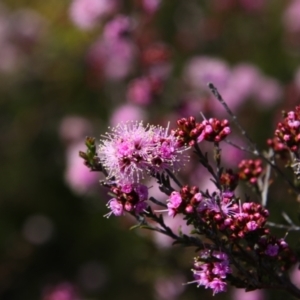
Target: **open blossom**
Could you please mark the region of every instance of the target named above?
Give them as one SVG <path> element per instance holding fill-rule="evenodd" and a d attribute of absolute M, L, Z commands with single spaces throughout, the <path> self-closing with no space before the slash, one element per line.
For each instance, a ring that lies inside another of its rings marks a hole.
<path fill-rule="evenodd" d="M 103 30 L 103 38 L 108 40 L 111 39 L 116 39 L 121 38 L 129 34 L 132 29 L 132 20 L 128 17 L 124 15 L 119 15 L 106 24 Z"/>
<path fill-rule="evenodd" d="M 73 0 L 72 4 L 71 4 L 69 13 L 72 20 L 80 29 L 87 30 L 93 28 L 101 18 L 112 13 L 116 9 L 117 5 L 117 0 Z"/>
<path fill-rule="evenodd" d="M 221 292 L 226 291 L 227 284 L 225 280 L 227 275 L 231 273 L 230 263 L 226 254 L 221 252 L 215 251 L 202 250 L 199 255 L 199 256 L 195 258 L 194 267 L 192 270 L 195 280 L 189 283 L 197 283 L 198 286 L 204 286 L 205 288 L 209 288 L 213 290 L 213 294 Z"/>
<path fill-rule="evenodd" d="M 174 171 L 178 170 L 187 157 L 182 154 L 188 148 L 179 146 L 177 139 L 172 133 L 168 133 L 168 129 L 158 126 L 151 125 L 143 126 L 142 122 L 129 122 L 122 123 L 113 128 L 111 133 L 107 133 L 101 141 L 98 153 L 101 161 L 108 173 L 108 178 L 113 178 L 118 182 L 122 182 L 125 180 L 132 182 L 137 182 L 144 177 L 145 173 L 154 172 L 162 172 L 167 169 Z"/>
<path fill-rule="evenodd" d="M 292 0 L 294 1 L 290 1 L 283 14 L 283 24 L 286 30 L 290 31 L 291 32 L 299 32 L 300 30 L 300 1 L 298 0 Z"/>
<path fill-rule="evenodd" d="M 182 202 L 182 199 L 179 192 L 173 191 L 171 194 L 167 204 L 168 210 L 168 215 L 174 217 L 176 214 L 177 210 Z"/>

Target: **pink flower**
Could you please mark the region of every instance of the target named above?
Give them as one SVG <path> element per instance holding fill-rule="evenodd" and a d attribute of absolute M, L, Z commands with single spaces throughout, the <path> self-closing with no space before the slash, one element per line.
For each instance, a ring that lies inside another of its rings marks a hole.
<path fill-rule="evenodd" d="M 142 0 L 142 3 L 143 7 L 147 13 L 152 14 L 156 12 L 158 10 L 161 0 Z"/>
<path fill-rule="evenodd" d="M 167 300 L 173 300 L 178 299 L 178 296 L 184 291 L 185 287 L 182 283 L 185 281 L 182 275 L 178 274 L 176 275 L 172 274 L 172 275 L 165 278 L 164 277 L 160 277 L 156 280 L 155 285 L 155 291 L 158 297 L 154 299 Z"/>
<path fill-rule="evenodd" d="M 124 211 L 122 203 L 121 203 L 115 198 L 113 198 L 108 202 L 107 207 L 112 211 L 106 216 L 111 216 L 109 215 L 114 214 L 115 216 L 119 216 L 123 215 Z"/>
<path fill-rule="evenodd" d="M 103 32 L 103 38 L 107 40 L 122 38 L 123 37 L 131 31 L 132 27 L 132 22 L 130 18 L 126 16 L 122 15 L 118 15 L 113 19 L 105 25 Z"/>
<path fill-rule="evenodd" d="M 208 285 L 209 288 L 213 290 L 213 295 L 217 294 L 218 293 L 226 291 L 227 287 L 227 283 L 219 278 L 214 278 Z"/>
<path fill-rule="evenodd" d="M 137 78 L 130 82 L 127 93 L 127 99 L 131 102 L 142 105 L 148 105 L 151 101 L 152 95 L 151 84 L 149 79 L 147 78 L 141 77 L 143 78 Z"/>
<path fill-rule="evenodd" d="M 66 154 L 66 158 L 67 164 L 65 172 L 65 180 L 68 186 L 72 189 L 74 193 L 79 194 L 84 194 L 90 191 L 98 182 L 100 177 L 98 173 L 90 171 L 84 164 L 82 158 L 77 154 L 85 148 L 84 142 L 81 142 L 76 144 L 72 144 L 67 150 Z"/>
<path fill-rule="evenodd" d="M 257 229 L 258 228 L 258 224 L 254 221 L 249 221 L 246 225 L 246 226 L 249 231 L 253 231 Z"/>
<path fill-rule="evenodd" d="M 42 296 L 42 300 L 78 300 L 82 299 L 78 294 L 75 287 L 71 284 L 67 282 L 65 282 L 51 287 L 46 287 L 44 291 Z"/>
<path fill-rule="evenodd" d="M 300 1 L 298 0 L 294 0 L 290 2 L 287 7 L 283 14 L 283 23 L 286 29 L 291 32 L 296 32 L 300 31 Z"/>
<path fill-rule="evenodd" d="M 109 173 L 108 178 L 113 178 L 118 182 L 128 181 L 131 182 L 137 182 L 144 177 L 145 173 L 154 172 L 163 172 L 166 168 L 174 171 L 178 170 L 181 164 L 185 161 L 187 157 L 181 154 L 188 148 L 179 146 L 177 139 L 173 134 L 169 134 L 167 129 L 158 126 L 148 125 L 144 127 L 142 122 L 129 122 L 125 123 L 121 123 L 111 130 L 111 133 L 107 133 L 100 142 L 98 154 L 103 165 Z"/>
<path fill-rule="evenodd" d="M 280 98 L 281 98 L 283 93 L 282 88 L 279 82 L 276 80 L 272 78 L 267 77 L 263 77 L 259 83 L 255 92 L 256 98 L 254 95 L 254 100 L 256 100 L 257 104 L 260 107 L 264 108 L 268 108 L 272 106 L 277 103 Z"/>
<path fill-rule="evenodd" d="M 129 182 L 123 183 L 120 185 L 111 184 L 111 192 L 116 196 L 107 203 L 107 207 L 111 210 L 109 213 L 105 215 L 108 219 L 113 213 L 115 216 L 119 216 L 123 215 L 125 211 L 133 213 L 138 214 L 142 213 L 148 206 L 146 201 L 148 198 L 148 190 L 147 186 L 140 184 L 130 184 Z"/>
<path fill-rule="evenodd" d="M 106 79 L 115 81 L 124 79 L 133 69 L 135 62 L 136 53 L 137 51 L 135 45 L 131 40 L 127 38 L 105 39 L 100 38 L 91 48 L 87 56 L 87 61 L 91 68 L 101 79 L 102 75 Z"/>
<path fill-rule="evenodd" d="M 226 86 L 231 72 L 229 67 L 226 62 L 222 60 L 217 58 L 207 57 L 195 57 L 190 60 L 186 65 L 184 72 L 185 81 L 193 88 L 207 89 L 207 83 L 212 82 L 221 92 Z"/>
<path fill-rule="evenodd" d="M 265 294 L 263 290 L 259 289 L 252 291 L 246 292 L 244 289 L 240 288 L 241 289 L 234 288 L 232 291 L 232 299 L 235 300 L 264 300 L 265 298 Z"/>
<path fill-rule="evenodd" d="M 70 7 L 69 12 L 71 20 L 81 29 L 87 30 L 93 28 L 101 18 L 114 12 L 118 4 L 116 0 L 73 0 Z"/>
<path fill-rule="evenodd" d="M 171 197 L 167 200 L 168 214 L 170 216 L 175 216 L 177 212 L 177 210 L 182 202 L 182 199 L 179 192 L 173 191 L 170 196 Z"/>
<path fill-rule="evenodd" d="M 131 120 L 145 120 L 146 118 L 146 112 L 141 108 L 137 106 L 130 104 L 123 104 L 115 109 L 112 114 L 110 121 L 111 126 L 116 126 L 120 123 L 124 123 Z"/>
<path fill-rule="evenodd" d="M 68 143 L 75 143 L 80 142 L 87 136 L 91 134 L 92 130 L 92 126 L 89 120 L 79 116 L 66 116 L 61 122 L 59 130 L 60 138 L 61 136 L 62 140 Z"/>
<path fill-rule="evenodd" d="M 226 254 L 221 252 L 215 251 L 201 250 L 199 256 L 195 258 L 194 267 L 192 270 L 195 280 L 189 283 L 195 283 L 199 286 L 204 286 L 205 288 L 209 288 L 213 290 L 213 295 L 220 292 L 226 291 L 227 285 L 225 280 L 227 275 L 231 273 L 230 263 Z M 216 258 L 220 261 L 214 261 L 213 258 Z"/>
<path fill-rule="evenodd" d="M 269 244 L 267 247 L 266 251 L 264 252 L 268 255 L 274 257 L 272 256 L 277 256 L 279 250 L 279 246 L 277 245 L 275 245 Z"/>

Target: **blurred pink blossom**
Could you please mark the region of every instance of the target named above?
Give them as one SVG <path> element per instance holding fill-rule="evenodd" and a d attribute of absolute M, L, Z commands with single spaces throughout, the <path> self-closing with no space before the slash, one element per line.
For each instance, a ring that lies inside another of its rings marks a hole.
<path fill-rule="evenodd" d="M 69 9 L 69 14 L 72 21 L 76 25 L 81 29 L 86 30 L 92 29 L 96 25 L 98 21 L 107 16 L 113 13 L 117 8 L 118 4 L 118 0 L 73 0 Z"/>
<path fill-rule="evenodd" d="M 87 59 L 88 63 L 93 70 L 97 73 L 100 78 L 103 77 L 110 80 L 121 80 L 125 78 L 133 69 L 135 61 L 136 52 L 136 48 L 133 42 L 129 39 L 122 38 L 114 39 L 109 40 L 101 38 L 93 44 L 88 54 Z"/>
<path fill-rule="evenodd" d="M 179 106 L 179 111 L 180 117 L 187 117 L 192 116 L 201 112 L 205 111 L 205 99 L 203 99 L 197 95 L 195 95 L 192 93 L 188 93 L 184 95 L 183 96 L 183 101 L 180 107 Z"/>
<path fill-rule="evenodd" d="M 226 167 L 235 169 L 238 164 L 240 163 L 243 158 L 245 158 L 245 152 L 225 142 L 223 142 L 221 146 L 222 150 L 221 154 L 222 160 L 222 162 Z M 247 146 L 243 140 L 239 137 L 233 134 L 230 138 L 230 141 L 237 145 L 237 146 L 247 148 Z"/>
<path fill-rule="evenodd" d="M 254 99 L 257 103 L 258 106 L 262 108 L 268 108 L 277 103 L 278 101 L 283 95 L 282 87 L 278 81 L 274 79 L 266 77 L 264 77 L 258 84 Z"/>
<path fill-rule="evenodd" d="M 85 118 L 78 116 L 66 116 L 61 122 L 59 130 L 59 134 L 62 140 L 68 143 L 76 143 L 82 141 L 86 136 L 91 135 L 92 131 L 92 125 L 90 121 Z"/>
<path fill-rule="evenodd" d="M 255 66 L 250 64 L 242 63 L 241 63 L 232 68 L 232 71 L 229 82 L 229 86 L 242 98 L 246 98 L 250 96 L 253 90 L 253 87 L 256 87 L 261 78 L 261 74 L 259 69 Z"/>
<path fill-rule="evenodd" d="M 185 288 L 184 282 L 186 281 L 186 280 L 183 275 L 177 274 L 178 275 L 174 274 L 167 277 L 160 277 L 156 280 L 154 288 L 157 295 L 156 299 L 161 300 L 176 300 L 183 292 Z"/>
<path fill-rule="evenodd" d="M 33 48 L 42 38 L 46 33 L 48 24 L 46 19 L 36 11 L 29 9 L 20 9 L 11 14 L 9 19 L 10 27 L 9 32 L 10 30 L 11 39 L 15 41 L 15 45 L 21 47 L 22 51 L 26 53 L 30 52 Z"/>
<path fill-rule="evenodd" d="M 146 119 L 146 115 L 145 111 L 141 108 L 132 104 L 125 104 L 116 108 L 113 112 L 111 116 L 110 123 L 111 126 L 115 126 L 120 123 L 132 120 L 144 120 Z"/>
<path fill-rule="evenodd" d="M 204 57 L 197 57 L 188 62 L 184 74 L 186 81 L 192 89 L 198 90 L 208 98 L 214 100 L 209 100 L 208 106 L 214 113 L 219 112 L 225 112 L 223 108 L 218 101 L 216 101 L 207 86 L 207 82 L 212 82 L 217 88 L 226 102 L 232 110 L 238 109 L 245 101 L 250 99 L 256 102 L 258 108 L 268 108 L 273 105 L 276 104 L 282 95 L 282 89 L 278 81 L 270 77 L 264 75 L 256 66 L 245 63 L 241 63 L 230 69 L 225 62 L 219 59 Z"/>
<path fill-rule="evenodd" d="M 258 289 L 256 290 L 247 292 L 243 289 L 232 288 L 232 300 L 265 300 L 266 298 L 266 296 L 263 290 Z"/>
<path fill-rule="evenodd" d="M 288 5 L 285 10 L 283 14 L 283 24 L 286 29 L 287 30 L 291 32 L 296 32 L 300 31 L 300 1 L 298 0 L 292 0 Z"/>
<path fill-rule="evenodd" d="M 151 14 L 155 13 L 158 9 L 161 2 L 161 0 L 142 0 L 142 4 L 144 9 L 147 13 Z"/>
<path fill-rule="evenodd" d="M 300 93 L 300 68 L 299 65 L 295 72 L 294 79 L 294 80 L 296 87 Z"/>
<path fill-rule="evenodd" d="M 171 63 L 167 62 L 162 62 L 154 64 L 150 66 L 149 67 L 148 72 L 150 77 L 157 78 L 161 80 L 165 80 L 169 77 L 172 70 L 172 66 Z"/>
<path fill-rule="evenodd" d="M 86 148 L 84 142 L 78 142 L 80 143 L 70 145 L 67 149 L 66 154 L 66 165 L 65 176 L 64 174 L 66 184 L 70 187 L 73 192 L 80 195 L 88 193 L 91 189 L 97 185 L 100 177 L 99 173 L 90 171 L 84 164 L 83 159 L 79 155 L 79 151 L 84 151 Z"/>
<path fill-rule="evenodd" d="M 107 23 L 106 24 L 103 30 L 103 38 L 107 40 L 114 39 L 123 38 L 121 37 L 125 35 L 131 31 L 133 23 L 131 19 L 127 16 L 123 15 L 119 15 Z"/>
<path fill-rule="evenodd" d="M 42 300 L 83 300 L 79 295 L 74 285 L 68 282 L 64 282 L 54 286 L 47 286 L 44 290 L 42 294 Z"/>
<path fill-rule="evenodd" d="M 252 12 L 258 12 L 262 10 L 265 6 L 266 2 L 265 0 L 239 0 L 241 7 L 247 11 Z"/>
<path fill-rule="evenodd" d="M 152 96 L 151 85 L 149 78 L 143 77 L 141 78 L 137 78 L 131 81 L 129 84 L 127 92 L 127 97 L 128 101 L 141 105 L 148 105 L 151 101 Z"/>
<path fill-rule="evenodd" d="M 226 62 L 220 59 L 216 58 L 203 56 L 204 57 L 195 57 L 188 61 L 183 72 L 186 83 L 193 88 L 207 89 L 207 84 L 210 82 L 215 83 L 213 84 L 219 88 L 221 92 L 227 85 L 229 78 L 231 74 L 231 70 Z"/>
<path fill-rule="evenodd" d="M 33 10 L 29 9 L 21 9 L 11 12 L 2 5 L 0 3 L 0 72 L 7 73 L 14 73 L 24 66 L 28 60 L 29 56 L 35 48 L 37 44 L 45 34 L 47 22 L 42 16 Z"/>
<path fill-rule="evenodd" d="M 299 288 L 300 288 L 300 270 L 298 269 L 298 265 L 296 265 L 291 269 L 290 274 L 290 276 L 291 282 Z"/>

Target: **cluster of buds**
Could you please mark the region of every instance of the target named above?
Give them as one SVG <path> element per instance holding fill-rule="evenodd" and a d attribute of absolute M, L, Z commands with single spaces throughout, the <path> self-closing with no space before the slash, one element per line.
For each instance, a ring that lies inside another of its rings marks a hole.
<path fill-rule="evenodd" d="M 258 257 L 263 258 L 265 264 L 269 264 L 274 267 L 274 262 L 276 262 L 276 268 L 281 271 L 285 271 L 289 269 L 292 265 L 296 263 L 297 259 L 295 255 L 284 239 L 278 239 L 270 234 L 268 235 L 262 235 L 258 241 L 255 245 L 255 251 Z"/>
<path fill-rule="evenodd" d="M 220 292 L 226 291 L 227 284 L 225 280 L 228 274 L 232 273 L 229 261 L 228 256 L 224 253 L 217 251 L 201 250 L 199 256 L 194 259 L 194 265 L 192 271 L 194 275 L 195 280 L 189 283 L 197 283 L 198 286 L 204 286 L 205 288 L 209 288 L 213 290 L 213 295 Z"/>
<path fill-rule="evenodd" d="M 270 212 L 260 204 L 253 202 L 242 202 L 233 194 L 241 179 L 257 188 L 260 178 L 265 174 L 261 159 L 242 160 L 238 166 L 239 170 L 236 174 L 231 169 L 225 170 L 218 165 L 217 173 L 213 171 L 208 162 L 199 159 L 212 175 L 218 190 L 212 193 L 200 191 L 199 187 L 185 185 L 176 192 L 168 182 L 169 178 L 165 181 L 158 176 L 167 170 L 168 175 L 176 182 L 176 178 L 171 176 L 169 172 L 176 172 L 188 158 L 183 152 L 205 140 L 217 144 L 229 135 L 231 131 L 228 121 L 214 118 L 197 122 L 194 117 L 177 120 L 178 128 L 170 132 L 168 128 L 135 122 L 121 123 L 104 136 L 97 152 L 93 138 L 87 140 L 88 152 L 80 154 L 87 166 L 94 170 L 102 171 L 106 177 L 103 185 L 110 188 L 111 198 L 107 204 L 110 211 L 106 216 L 120 216 L 127 212 L 135 216 L 142 215 L 143 221 L 149 218 L 161 225 L 160 232 L 171 236 L 162 216 L 157 216 L 147 204 L 148 188 L 139 182 L 145 175 L 157 176 L 161 191 L 169 195 L 166 204 L 168 215 L 174 218 L 179 214 L 183 215 L 185 221 L 194 228 L 193 233 L 208 239 L 212 244 L 201 243 L 199 256 L 195 260 L 193 269 L 194 281 L 197 285 L 212 289 L 214 294 L 225 291 L 228 281 L 237 286 L 249 288 L 260 288 L 278 278 L 278 274 L 286 270 L 296 261 L 296 257 L 285 241 L 272 236 L 266 225 Z M 267 141 L 276 154 L 285 155 L 290 151 L 296 153 L 292 166 L 296 175 L 300 178 L 300 162 L 297 158 L 300 142 L 300 106 L 286 114 L 283 122 L 278 124 L 274 139 Z M 195 243 L 199 247 L 197 238 L 184 235 L 177 239 L 179 243 Z M 202 158 L 202 152 L 198 151 L 199 157 Z M 156 204 L 166 205 L 156 200 Z M 248 280 L 253 276 L 255 280 Z"/>
<path fill-rule="evenodd" d="M 264 227 L 268 217 L 269 213 L 267 209 L 265 209 L 259 204 L 252 202 L 245 202 L 239 207 L 238 212 L 233 215 L 234 216 L 229 216 L 223 219 L 221 224 L 219 220 L 219 229 L 222 231 L 226 230 L 229 238 L 232 239 L 248 238 L 250 233 L 255 233 L 259 236 L 262 234 L 269 234 L 269 229 Z"/>
<path fill-rule="evenodd" d="M 267 140 L 267 145 L 271 148 L 272 148 L 274 152 L 279 158 L 283 159 L 287 159 L 288 157 L 289 151 L 287 146 L 276 137 L 275 138 Z"/>
<path fill-rule="evenodd" d="M 153 66 L 151 65 L 156 65 L 169 62 L 169 61 L 171 57 L 171 53 L 170 49 L 168 49 L 166 45 L 162 44 L 153 44 L 149 46 L 142 50 L 141 58 L 142 64 L 146 67 Z"/>
<path fill-rule="evenodd" d="M 196 212 L 199 204 L 202 199 L 202 195 L 199 191 L 199 190 L 196 186 L 190 187 L 186 185 L 182 188 L 181 188 L 180 192 L 174 191 L 171 193 L 170 197 L 167 201 L 168 212 L 169 216 L 174 216 L 180 213 L 187 214 L 191 214 Z"/>
<path fill-rule="evenodd" d="M 125 211 L 136 214 L 140 214 L 146 209 L 147 205 L 146 201 L 148 198 L 148 188 L 144 185 L 136 183 L 132 184 L 129 183 L 118 186 L 114 184 L 109 188 L 114 196 L 107 204 L 107 206 L 111 211 L 105 216 L 108 217 L 112 214 L 119 216 L 123 215 Z"/>
<path fill-rule="evenodd" d="M 233 172 L 233 170 L 229 169 L 227 170 L 221 174 L 220 179 L 220 183 L 223 189 L 223 190 L 230 191 L 234 191 L 238 184 L 239 180 L 239 176 L 238 174 Z"/>
<path fill-rule="evenodd" d="M 262 174 L 263 170 L 262 161 L 259 159 L 254 160 L 250 159 L 251 160 L 242 160 L 238 166 L 239 170 L 239 178 L 251 184 L 251 185 L 255 185 L 256 184 L 259 177 Z"/>
<path fill-rule="evenodd" d="M 191 146 L 204 140 L 217 143 L 221 141 L 227 137 L 231 132 L 229 125 L 229 120 L 225 119 L 221 121 L 215 118 L 211 118 L 207 120 L 204 120 L 200 123 L 196 122 L 194 117 L 190 117 L 188 118 L 183 118 L 177 121 L 178 128 L 175 131 L 175 136 L 179 136 L 179 140 L 182 145 L 187 145 Z"/>
<path fill-rule="evenodd" d="M 204 197 L 198 207 L 198 217 L 200 221 L 200 224 L 205 224 L 205 228 L 209 228 L 211 230 L 218 230 L 227 236 L 231 240 L 246 238 L 248 237 L 248 233 L 252 232 L 252 233 L 256 232 L 258 236 L 269 233 L 269 229 L 264 227 L 270 212 L 266 209 L 265 209 L 259 204 L 252 202 L 246 202 L 241 205 L 238 205 L 233 193 L 229 192 L 223 193 L 214 193 L 209 197 Z"/>
<path fill-rule="evenodd" d="M 295 152 L 293 153 L 298 153 L 299 148 L 300 144 L 300 106 L 295 107 L 295 111 L 291 111 L 287 113 L 283 113 L 284 118 L 283 122 L 279 122 L 275 131 L 275 136 L 278 140 L 280 142 L 286 145 L 290 151 Z"/>

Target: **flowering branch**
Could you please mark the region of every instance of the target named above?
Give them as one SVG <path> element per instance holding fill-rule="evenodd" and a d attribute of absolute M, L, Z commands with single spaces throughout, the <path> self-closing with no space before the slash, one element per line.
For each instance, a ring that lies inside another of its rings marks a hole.
<path fill-rule="evenodd" d="M 285 290 L 300 299 L 300 291 L 288 280 L 287 271 L 298 260 L 294 252 L 283 238 L 275 237 L 267 226 L 293 231 L 300 230 L 289 218 L 285 217 L 289 225 L 277 224 L 268 220 L 270 212 L 265 208 L 272 179 L 271 168 L 281 175 L 295 191 L 299 192 L 298 187 L 288 179 L 276 164 L 275 157 L 280 154 L 282 158 L 291 157 L 294 173 L 297 180 L 299 166 L 298 161 L 300 145 L 300 107 L 296 108 L 296 112 L 286 113 L 284 122 L 280 123 L 275 133 L 275 138 L 268 143 L 271 148 L 266 156 L 260 152 L 241 126 L 215 87 L 209 83 L 210 89 L 225 108 L 241 132 L 247 139 L 252 149 L 251 153 L 260 158 L 256 159 L 243 160 L 239 163 L 237 171 L 222 168 L 221 141 L 228 141 L 227 137 L 231 132 L 229 121 L 210 118 L 197 122 L 194 117 L 182 118 L 177 121 L 177 127 L 172 130 L 154 125 L 145 125 L 141 122 L 131 122 L 120 124 L 102 137 L 97 151 L 94 138 L 86 138 L 87 152 L 80 152 L 80 156 L 84 159 L 86 165 L 93 171 L 101 171 L 107 178 L 101 184 L 109 190 L 110 199 L 107 204 L 109 211 L 106 217 L 123 215 L 127 213 L 135 217 L 138 222 L 136 226 L 161 233 L 173 239 L 175 244 L 195 247 L 199 253 L 194 259 L 193 274 L 194 280 L 189 282 L 212 289 L 213 294 L 225 291 L 228 283 L 248 291 L 264 288 Z M 191 147 L 201 165 L 208 171 L 215 186 L 215 191 L 211 192 L 196 186 L 181 183 L 175 174 L 191 159 L 187 153 Z M 173 218 L 180 216 L 192 229 L 189 235 L 181 233 L 176 235 L 164 219 L 165 214 Z M 248 198 L 242 200 L 235 191 L 241 181 L 245 182 L 255 191 L 260 204 Z M 144 180 L 154 176 L 160 190 L 165 196 L 165 201 L 159 201 L 150 195 Z M 214 164 L 211 163 L 207 153 L 203 153 L 200 143 L 212 143 L 214 147 Z M 150 205 L 158 205 L 164 209 L 157 211 Z M 262 162 L 267 162 L 266 168 Z M 170 180 L 175 183 L 174 188 Z M 239 147 L 245 151 L 249 150 Z"/>

